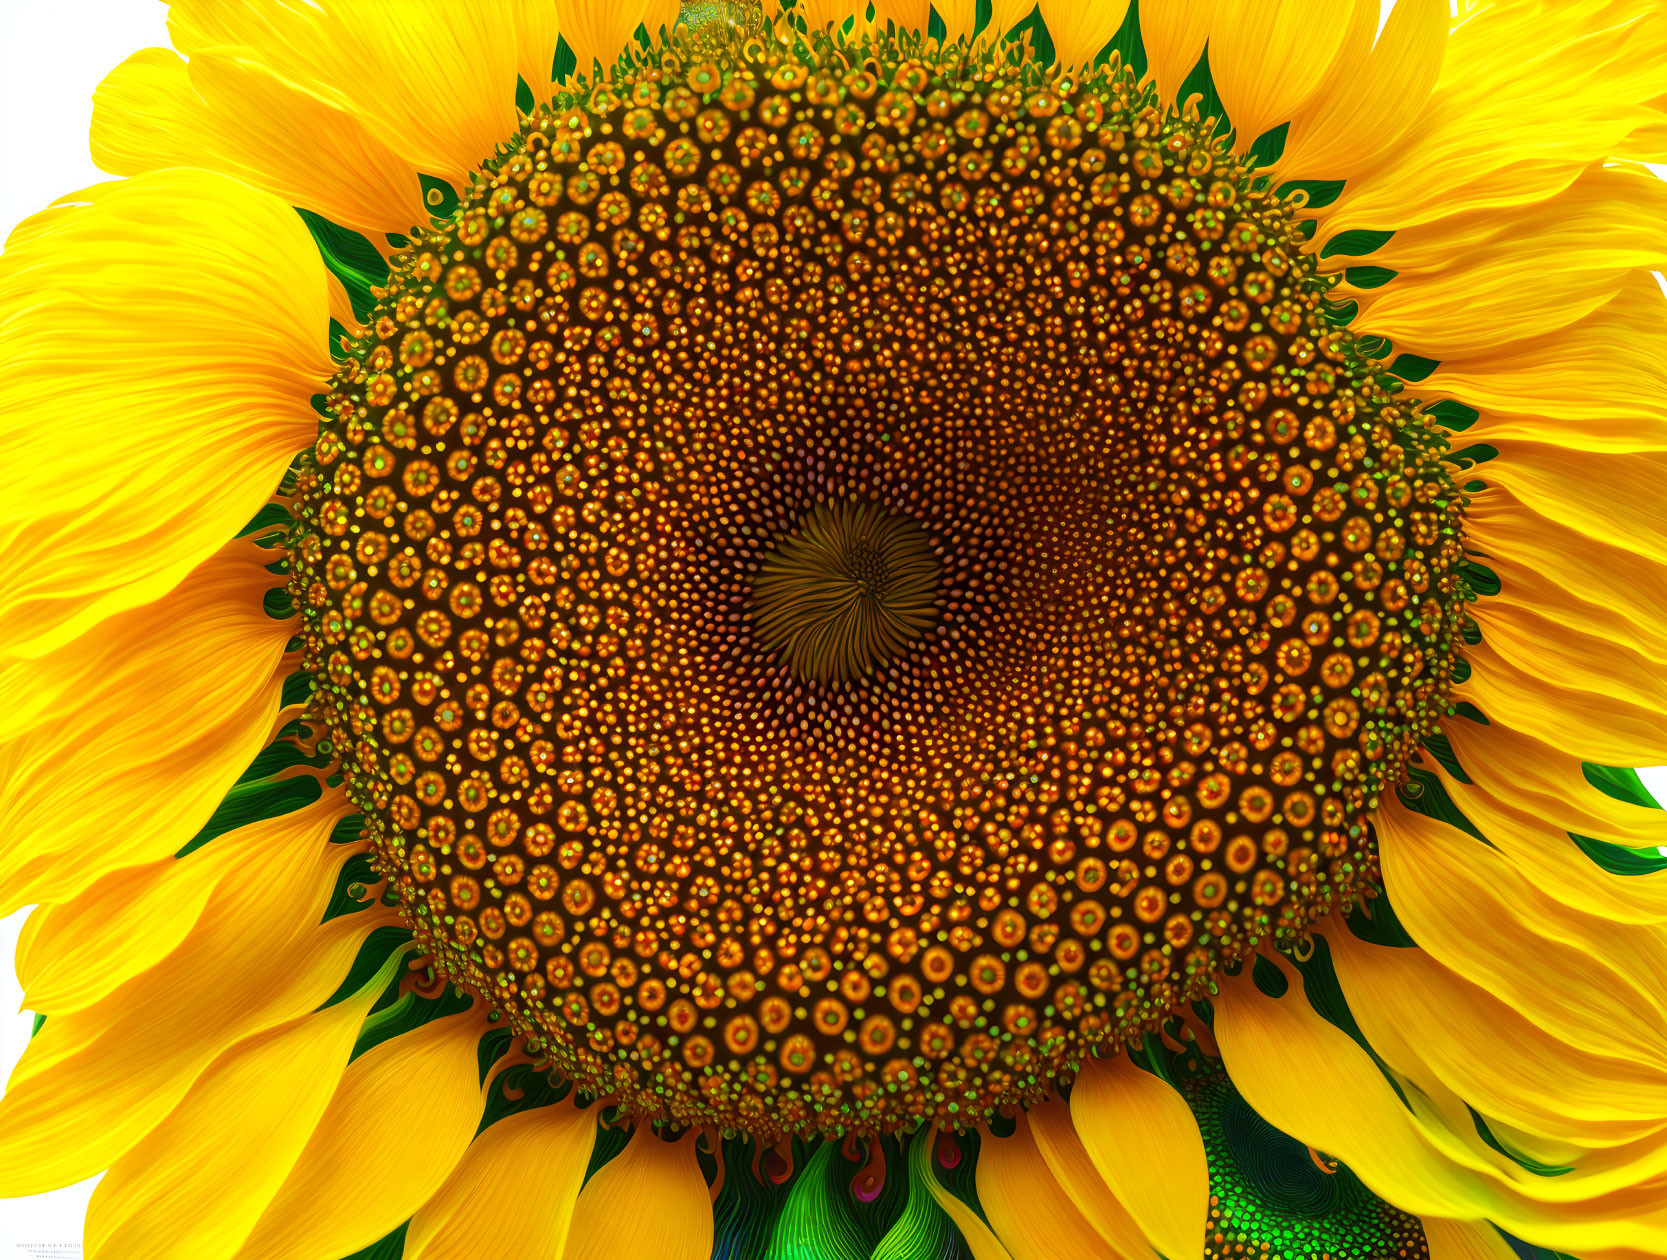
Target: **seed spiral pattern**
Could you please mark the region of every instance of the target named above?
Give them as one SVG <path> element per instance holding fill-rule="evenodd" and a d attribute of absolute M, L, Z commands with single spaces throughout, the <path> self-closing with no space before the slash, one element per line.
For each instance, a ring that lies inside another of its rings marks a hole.
<path fill-rule="evenodd" d="M 795 678 L 823 683 L 847 682 L 867 676 L 929 630 L 937 620 L 936 601 L 943 568 L 927 535 L 909 516 L 882 510 L 866 499 L 817 501 L 800 525 L 773 545 L 760 560 L 748 602 L 749 620 L 760 643 L 778 652 Z"/>
<path fill-rule="evenodd" d="M 1290 943 L 1376 875 L 1368 814 L 1445 709 L 1464 617 L 1462 510 L 1435 427 L 1325 315 L 1297 206 L 1263 189 L 1196 116 L 1167 115 L 1115 64 L 1079 79 L 1039 65 L 1022 45 L 940 48 L 911 36 L 804 37 L 779 26 L 714 47 L 673 44 L 534 114 L 448 220 L 414 239 L 341 375 L 301 484 L 294 579 L 318 710 L 392 887 L 439 972 L 490 1000 L 566 1075 L 638 1116 L 777 1136 L 965 1124 L 1064 1081 L 1091 1050 L 1115 1047 L 1209 993 L 1213 975 L 1265 943 Z M 840 598 L 818 588 L 842 573 L 874 616 L 840 637 Z"/>

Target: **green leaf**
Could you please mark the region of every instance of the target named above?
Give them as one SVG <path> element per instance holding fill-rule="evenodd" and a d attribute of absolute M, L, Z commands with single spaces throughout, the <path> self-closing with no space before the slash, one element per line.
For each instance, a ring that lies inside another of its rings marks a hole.
<path fill-rule="evenodd" d="M 279 816 L 299 809 L 318 800 L 322 794 L 322 786 L 311 774 L 281 780 L 240 783 L 231 788 L 204 827 L 174 855 L 181 859 L 222 835 L 239 827 Z"/>
<path fill-rule="evenodd" d="M 1570 833 L 1571 838 L 1587 857 L 1611 874 L 1626 877 L 1651 875 L 1667 869 L 1667 858 L 1658 849 L 1637 849 Z"/>
<path fill-rule="evenodd" d="M 1495 572 L 1490 568 L 1473 559 L 1467 559 L 1461 568 L 1461 572 L 1471 591 L 1480 596 L 1495 596 L 1501 593 L 1502 583 Z"/>
<path fill-rule="evenodd" d="M 1463 815 L 1439 778 L 1427 770 L 1414 768 L 1408 772 L 1408 781 L 1397 789 L 1397 796 L 1405 807 L 1430 818 L 1446 823 L 1484 843 L 1489 843 L 1481 831 Z"/>
<path fill-rule="evenodd" d="M 619 1124 L 598 1125 L 598 1131 L 584 1179 L 587 1185 L 590 1179 L 624 1150 L 631 1138 L 633 1131 Z M 601 1113 L 610 1117 L 615 1114 L 611 1107 Z M 539 1074 L 548 1078 L 549 1072 Z M 645 1135 L 653 1138 L 652 1132 Z"/>
<path fill-rule="evenodd" d="M 1346 926 L 1358 939 L 1380 946 L 1398 948 L 1417 948 L 1417 943 L 1400 922 L 1385 892 L 1379 889 L 1378 894 L 1367 903 L 1369 911 L 1357 905 L 1346 917 Z"/>
<path fill-rule="evenodd" d="M 450 183 L 433 176 L 419 174 L 419 182 L 423 192 L 423 200 L 433 217 L 442 219 L 449 218 L 457 209 L 460 203 L 460 196 Z"/>
<path fill-rule="evenodd" d="M 1316 209 L 1333 204 L 1346 186 L 1346 180 L 1298 180 L 1284 183 L 1278 187 L 1276 194 L 1279 198 L 1285 198 L 1297 192 L 1307 193 L 1305 208 Z"/>
<path fill-rule="evenodd" d="M 1662 808 L 1654 796 L 1645 786 L 1635 769 L 1622 767 L 1609 767 L 1586 762 L 1582 766 L 1582 772 L 1588 783 L 1613 799 L 1648 808 Z"/>
<path fill-rule="evenodd" d="M 1327 301 L 1322 308 L 1325 320 L 1340 327 L 1349 324 L 1358 314 L 1358 302 L 1352 299 L 1339 302 L 1333 302 Z"/>
<path fill-rule="evenodd" d="M 1398 273 L 1392 269 L 1376 266 L 1365 266 L 1345 269 L 1344 278 L 1348 284 L 1361 289 L 1373 289 L 1381 287 L 1396 277 Z"/>
<path fill-rule="evenodd" d="M 949 1218 L 939 1205 L 925 1179 L 932 1176 L 930 1159 L 909 1161 L 909 1184 L 907 1200 L 901 1215 L 880 1240 L 869 1260 L 940 1260 L 951 1240 L 954 1229 Z M 913 1139 L 914 1145 L 929 1145 L 926 1140 L 933 1130 L 924 1127 Z"/>
<path fill-rule="evenodd" d="M 1258 989 L 1269 997 L 1279 998 L 1284 996 L 1289 987 L 1288 979 L 1278 966 L 1262 955 L 1255 956 L 1252 972 L 1252 978 Z"/>
<path fill-rule="evenodd" d="M 1425 737 L 1424 744 L 1425 751 L 1429 752 L 1450 776 L 1462 783 L 1468 784 L 1472 781 L 1463 769 L 1452 748 L 1449 738 L 1444 733 L 1436 732 Z"/>
<path fill-rule="evenodd" d="M 436 998 L 424 998 L 414 992 L 406 992 L 390 1005 L 368 1017 L 350 1056 L 351 1062 L 375 1047 L 395 1037 L 415 1030 L 434 1020 L 457 1014 L 468 1009 L 474 1000 L 448 984 Z M 391 956 L 387 965 L 397 967 L 401 960 L 396 956 Z"/>
<path fill-rule="evenodd" d="M 1479 413 L 1476 409 L 1452 400 L 1444 400 L 1427 408 L 1428 412 L 1450 431 L 1459 432 L 1468 428 L 1479 419 Z"/>
<path fill-rule="evenodd" d="M 1482 711 L 1469 701 L 1460 701 L 1452 705 L 1452 713 L 1482 725 L 1491 725 L 1490 721 Z"/>
<path fill-rule="evenodd" d="M 1389 366 L 1390 373 L 1410 383 L 1416 383 L 1424 380 L 1440 365 L 1440 361 L 1421 356 L 1403 353 L 1396 358 Z"/>
<path fill-rule="evenodd" d="M 364 320 L 375 307 L 377 299 L 371 292 L 372 287 L 385 285 L 389 273 L 387 263 L 367 238 L 333 223 L 321 215 L 303 208 L 297 208 L 327 267 L 341 282 L 346 290 L 356 318 Z"/>
<path fill-rule="evenodd" d="M 339 870 L 329 903 L 323 917 L 323 923 L 345 915 L 361 912 L 375 903 L 373 899 L 362 899 L 367 886 L 380 882 L 381 878 L 374 869 L 369 853 L 361 853 L 350 855 Z M 352 890 L 358 888 L 358 897 Z"/>
<path fill-rule="evenodd" d="M 1290 123 L 1286 122 L 1267 130 L 1255 140 L 1248 149 L 1248 155 L 1260 166 L 1270 166 L 1279 160 L 1283 153 L 1286 145 Z"/>
<path fill-rule="evenodd" d="M 235 537 L 241 538 L 279 526 L 287 528 L 293 523 L 293 516 L 282 506 L 275 503 L 268 503 L 262 507 L 246 526 L 240 530 Z"/>
<path fill-rule="evenodd" d="M 549 1071 L 538 1069 L 527 1063 L 518 1063 L 507 1068 L 495 1077 L 489 1090 L 477 1134 L 510 1115 L 559 1102 L 573 1092 L 568 1082 L 553 1082 Z M 493 1029 L 481 1038 L 478 1055 L 481 1062 L 482 1081 L 493 1063 L 508 1048 L 509 1042 L 499 1037 L 508 1029 Z"/>
<path fill-rule="evenodd" d="M 1209 50 L 1207 44 L 1205 50 L 1177 92 L 1176 103 L 1180 107 L 1195 93 L 1201 96 L 1198 106 L 1199 117 L 1207 121 L 1211 119 L 1217 120 L 1212 133 L 1217 136 L 1225 136 L 1231 129 L 1230 120 L 1214 85 L 1209 63 Z"/>
<path fill-rule="evenodd" d="M 1367 255 L 1382 247 L 1396 234 L 1392 231 L 1381 231 L 1356 229 L 1341 233 L 1331 238 L 1321 251 L 1321 258 L 1340 256 L 1354 257 Z"/>

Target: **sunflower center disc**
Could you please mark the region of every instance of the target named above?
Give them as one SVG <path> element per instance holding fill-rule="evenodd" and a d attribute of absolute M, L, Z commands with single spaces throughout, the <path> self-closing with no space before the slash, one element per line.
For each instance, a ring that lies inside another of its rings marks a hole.
<path fill-rule="evenodd" d="M 567 1076 L 639 1116 L 780 1135 L 964 1123 L 1047 1092 L 1092 1051 L 1122 1045 L 1209 992 L 1213 977 L 1268 939 L 1292 942 L 1376 874 L 1369 814 L 1445 707 L 1462 616 L 1460 506 L 1433 426 L 1327 318 L 1299 219 L 1194 119 L 1166 118 L 1132 78 L 1110 67 L 1078 81 L 1030 61 L 1027 48 L 766 37 L 648 52 L 617 79 L 539 109 L 449 220 L 416 237 L 340 380 L 302 485 L 295 576 L 316 700 L 381 865 L 437 970 L 491 1002 Z"/>
<path fill-rule="evenodd" d="M 882 663 L 902 653 L 934 625 L 942 567 L 924 530 L 913 519 L 862 498 L 817 504 L 788 535 L 779 538 L 762 559 L 748 599 L 748 617 L 760 641 L 777 652 L 796 678 L 823 683 L 848 682 L 868 676 Z"/>

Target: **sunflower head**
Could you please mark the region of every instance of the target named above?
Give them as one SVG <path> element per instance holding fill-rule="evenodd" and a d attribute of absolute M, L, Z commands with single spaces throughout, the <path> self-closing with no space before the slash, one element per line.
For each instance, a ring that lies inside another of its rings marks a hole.
<path fill-rule="evenodd" d="M 1037 59 L 1028 42 L 947 45 L 902 32 L 799 31 L 783 18 L 762 31 L 709 22 L 542 106 L 456 209 L 399 255 L 369 336 L 353 343 L 301 482 L 296 593 L 325 721 L 387 873 L 442 972 L 500 1007 L 568 1075 L 640 1114 L 775 1135 L 972 1121 L 1066 1081 L 1083 1057 L 1139 1037 L 1206 993 L 1223 968 L 1358 896 L 1377 873 L 1367 815 L 1445 710 L 1464 617 L 1460 512 L 1439 428 L 1331 318 L 1299 213 L 1198 114 L 1168 112 L 1118 61 L 1077 75 Z"/>
<path fill-rule="evenodd" d="M 101 1178 L 87 1214 L 88 1260 L 953 1260 L 1632 1260 L 1666 1254 L 1667 828 L 1633 767 L 1667 761 L 1666 323 L 1654 271 L 1667 265 L 1666 102 L 1664 0 L 1399 0 L 1382 23 L 1378 0 L 793 0 L 785 7 L 661 0 L 174 0 L 168 48 L 137 52 L 98 90 L 92 151 L 119 178 L 52 206 L 9 237 L 0 280 L 0 911 L 34 905 L 16 957 L 37 1034 L 0 1100 L 0 1196 Z"/>

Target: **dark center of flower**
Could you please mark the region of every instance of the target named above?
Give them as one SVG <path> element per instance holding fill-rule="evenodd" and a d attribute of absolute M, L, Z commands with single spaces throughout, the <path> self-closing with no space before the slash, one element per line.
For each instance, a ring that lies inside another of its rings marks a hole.
<path fill-rule="evenodd" d="M 1043 1094 L 1087 1055 L 1158 1026 L 1264 941 L 1293 942 L 1376 874 L 1369 815 L 1445 707 L 1463 612 L 1460 506 L 1435 428 L 1328 319 L 1297 215 L 1193 120 L 1170 117 L 1115 67 L 1076 80 L 1035 64 L 1021 43 L 970 51 L 878 36 L 859 46 L 806 37 L 649 52 L 618 79 L 541 109 L 449 220 L 416 238 L 340 381 L 301 492 L 294 581 L 318 703 L 381 864 L 438 971 L 496 1004 L 566 1075 L 642 1116 L 781 1134 L 900 1128 L 925 1117 L 956 1125 Z"/>
<path fill-rule="evenodd" d="M 937 622 L 936 602 L 943 570 L 925 530 L 911 518 L 866 499 L 850 498 L 816 504 L 790 532 L 777 539 L 762 559 L 747 602 L 748 617 L 759 640 L 778 654 L 796 678 L 823 683 L 848 682 L 871 676 L 880 665 L 902 654 Z"/>

